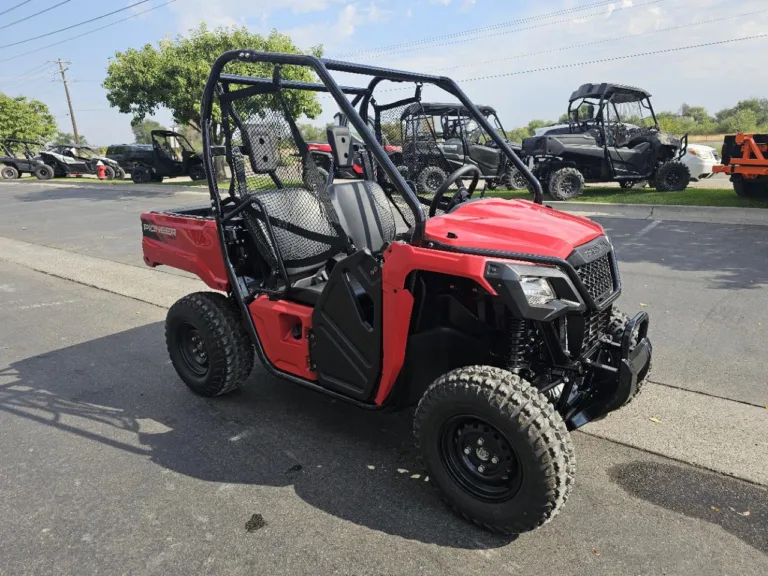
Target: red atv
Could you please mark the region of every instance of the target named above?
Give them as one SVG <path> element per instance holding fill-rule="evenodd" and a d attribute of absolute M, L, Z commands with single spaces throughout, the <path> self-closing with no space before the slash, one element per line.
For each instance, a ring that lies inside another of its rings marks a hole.
<path fill-rule="evenodd" d="M 233 390 L 249 378 L 255 353 L 271 374 L 370 411 L 417 404 L 414 431 L 429 481 L 462 516 L 490 530 L 515 534 L 541 526 L 561 510 L 573 486 L 575 463 L 570 431 L 625 405 L 638 393 L 652 364 L 646 313 L 628 319 L 612 306 L 622 290 L 612 244 L 598 224 L 541 206 L 541 185 L 457 85 L 450 79 L 296 55 L 241 51 L 226 52 L 214 64 L 202 98 L 203 153 L 212 206 L 142 214 L 144 261 L 150 266 L 169 265 L 197 274 L 213 291 L 187 295 L 170 308 L 165 327 L 171 361 L 185 385 L 202 396 L 215 396 Z M 474 166 L 464 166 L 452 173 L 430 201 L 428 214 L 347 96 L 371 100 L 376 87 L 385 80 L 435 85 L 460 101 L 531 184 L 537 201 L 474 198 L 479 175 Z M 334 182 L 334 173 L 351 168 L 351 134 L 346 126 L 327 129 L 333 159 L 327 179 L 318 173 L 297 125 L 296 90 L 327 91 L 361 136 L 363 162 L 386 174 L 392 186 L 388 193 L 368 173 L 363 180 Z M 222 73 L 224 65 L 233 61 L 274 68 L 268 79 Z M 234 175 L 226 191 L 213 179 L 213 154 L 224 153 Z M 339 87 L 330 71 L 350 72 L 373 77 L 367 88 Z M 318 75 L 320 84 L 281 80 L 282 66 L 301 67 Z M 221 111 L 226 146 L 212 147 L 211 127 L 214 102 Z M 451 185 L 472 178 L 468 187 Z"/>

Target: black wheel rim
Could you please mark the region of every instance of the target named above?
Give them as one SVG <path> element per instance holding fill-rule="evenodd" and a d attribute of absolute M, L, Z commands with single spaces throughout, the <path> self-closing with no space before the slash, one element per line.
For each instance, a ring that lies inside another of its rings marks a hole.
<path fill-rule="evenodd" d="M 181 356 L 188 368 L 197 376 L 205 376 L 209 370 L 208 354 L 203 340 L 198 330 L 192 325 L 188 323 L 183 323 L 178 328 L 176 342 Z"/>
<path fill-rule="evenodd" d="M 680 185 L 682 180 L 682 176 L 676 171 L 672 170 L 665 176 L 664 181 L 668 189 L 677 189 Z"/>
<path fill-rule="evenodd" d="M 454 417 L 447 421 L 441 430 L 440 441 L 440 456 L 443 464 L 454 482 L 475 498 L 488 502 L 499 502 L 511 499 L 519 492 L 522 482 L 522 470 L 519 459 L 507 437 L 494 426 L 482 418 L 475 416 L 463 415 Z"/>
<path fill-rule="evenodd" d="M 577 194 L 580 187 L 580 183 L 577 177 L 571 176 L 567 176 L 563 181 L 560 188 L 562 193 L 563 197 L 569 198 Z"/>
<path fill-rule="evenodd" d="M 528 184 L 528 182 L 524 175 L 520 171 L 516 171 L 513 177 L 513 184 L 519 189 L 525 188 Z"/>
<path fill-rule="evenodd" d="M 437 190 L 440 186 L 442 184 L 443 180 L 440 175 L 436 174 L 432 174 L 427 177 L 426 182 L 428 189 L 433 192 Z"/>

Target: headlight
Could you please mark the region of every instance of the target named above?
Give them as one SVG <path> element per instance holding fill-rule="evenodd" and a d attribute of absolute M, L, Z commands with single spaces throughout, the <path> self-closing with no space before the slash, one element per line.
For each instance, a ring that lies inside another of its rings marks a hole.
<path fill-rule="evenodd" d="M 522 287 L 529 304 L 535 306 L 540 306 L 548 303 L 556 299 L 554 291 L 550 283 L 545 278 L 531 277 L 524 276 L 520 278 L 520 283 Z"/>

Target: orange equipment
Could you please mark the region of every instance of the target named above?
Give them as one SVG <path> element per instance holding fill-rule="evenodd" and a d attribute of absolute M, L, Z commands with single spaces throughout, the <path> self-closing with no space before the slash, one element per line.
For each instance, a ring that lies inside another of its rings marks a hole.
<path fill-rule="evenodd" d="M 712 172 L 729 174 L 736 194 L 742 197 L 748 197 L 760 195 L 768 195 L 768 135 L 764 134 L 741 134 L 725 136 L 722 154 L 722 164 L 714 167 Z"/>

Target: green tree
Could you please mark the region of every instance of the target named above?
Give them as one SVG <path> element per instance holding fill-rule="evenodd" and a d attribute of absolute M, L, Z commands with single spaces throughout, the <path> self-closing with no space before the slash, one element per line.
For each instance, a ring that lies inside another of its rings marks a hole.
<path fill-rule="evenodd" d="M 759 116 L 754 110 L 748 108 L 744 108 L 738 110 L 733 114 L 725 118 L 720 124 L 723 132 L 728 133 L 746 132 L 751 133 L 757 131 Z"/>
<path fill-rule="evenodd" d="M 145 119 L 139 122 L 132 123 L 132 129 L 136 143 L 141 144 L 151 144 L 151 132 L 154 130 L 164 130 L 168 129 L 155 120 L 149 119 Z"/>
<path fill-rule="evenodd" d="M 200 132 L 193 127 L 189 126 L 176 126 L 175 130 L 186 138 L 194 149 L 198 151 L 202 150 L 202 137 Z"/>
<path fill-rule="evenodd" d="M 134 123 L 140 122 L 161 107 L 169 109 L 176 124 L 200 130 L 200 98 L 213 61 L 225 51 L 244 48 L 273 52 L 302 53 L 289 37 L 274 30 L 266 37 L 251 32 L 245 27 L 219 28 L 210 31 L 204 23 L 187 37 L 179 35 L 174 39 L 163 39 L 155 46 L 148 44 L 142 48 L 118 52 L 110 61 L 103 86 L 107 91 L 107 100 L 122 113 L 132 114 Z M 294 91 L 285 95 L 294 117 L 305 116 L 313 119 L 322 112 L 315 93 Z M 272 64 L 229 63 L 226 70 L 229 73 L 266 77 L 272 77 Z M 286 80 L 315 81 L 312 71 L 305 67 L 285 66 L 281 74 Z M 213 142 L 222 143 L 220 110 L 214 105 L 212 132 Z M 318 56 L 323 54 L 320 46 L 310 49 L 311 54 Z"/>
<path fill-rule="evenodd" d="M 56 133 L 57 128 L 55 119 L 45 104 L 35 99 L 29 100 L 25 97 L 10 97 L 0 92 L 0 138 L 15 138 L 36 141 L 46 141 Z"/>
<path fill-rule="evenodd" d="M 68 145 L 75 145 L 75 139 L 73 134 L 60 131 L 59 130 L 53 139 L 53 144 Z M 79 138 L 80 145 L 88 145 L 87 139 L 80 133 Z"/>

